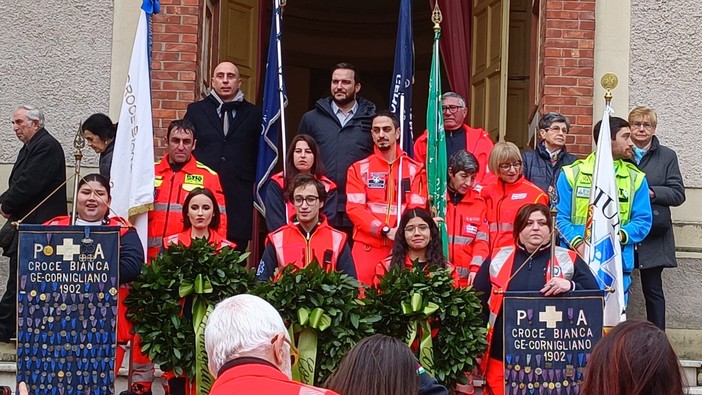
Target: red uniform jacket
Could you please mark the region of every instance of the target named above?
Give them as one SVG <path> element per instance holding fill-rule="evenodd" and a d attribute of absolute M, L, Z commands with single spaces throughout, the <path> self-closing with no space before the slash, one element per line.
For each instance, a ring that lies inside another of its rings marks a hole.
<path fill-rule="evenodd" d="M 218 175 L 206 166 L 196 161 L 193 156 L 179 171 L 174 172 L 168 162 L 168 154 L 155 166 L 155 188 L 154 209 L 148 213 L 148 240 L 147 261 L 151 260 L 157 256 L 160 251 L 163 238 L 183 230 L 182 211 L 182 205 L 189 192 L 198 187 L 209 188 L 215 195 L 220 212 L 220 233 L 226 233 L 227 227 L 227 220 L 225 202 Z"/>
<path fill-rule="evenodd" d="M 511 184 L 506 184 L 499 180 L 484 187 L 481 191 L 481 195 L 485 200 L 488 210 L 488 218 L 490 237 L 490 244 L 491 250 L 502 247 L 514 245 L 513 228 L 514 221 L 520 208 L 527 204 L 536 203 L 540 203 L 549 206 L 549 201 L 548 196 L 538 187 L 529 181 L 523 176 L 520 176 L 518 180 Z"/>
<path fill-rule="evenodd" d="M 466 136 L 466 151 L 472 153 L 477 159 L 480 166 L 478 174 L 476 176 L 476 182 L 480 185 L 485 185 L 492 182 L 495 178 L 494 174 L 489 172 L 488 165 L 488 159 L 491 151 L 494 145 L 487 131 L 479 128 L 473 128 L 465 124 L 463 126 Z M 414 142 L 414 159 L 419 162 L 425 164 L 426 162 L 427 150 L 428 132 L 425 130 L 423 134 Z"/>
<path fill-rule="evenodd" d="M 459 284 L 466 287 L 468 278 L 470 272 L 477 273 L 481 265 L 489 255 L 489 234 L 487 218 L 487 205 L 478 192 L 471 188 L 456 205 L 450 194 L 447 198 L 446 222 L 447 226 L 449 251 L 449 261 L 454 264 L 459 277 Z"/>
<path fill-rule="evenodd" d="M 385 259 L 377 264 L 375 273 L 376 273 L 373 283 L 374 285 L 378 285 L 381 279 L 390 269 L 391 261 L 393 256 L 390 256 Z M 454 287 L 459 287 L 459 279 L 455 266 L 448 262 L 446 262 L 446 268 L 449 269 L 454 280 Z M 405 257 L 405 262 L 404 269 L 410 270 L 415 267 L 414 261 L 410 260 L 409 255 Z"/>
<path fill-rule="evenodd" d="M 211 395 L 228 395 L 232 394 L 243 395 L 260 395 L 264 394 L 277 395 L 339 395 L 333 391 L 314 387 L 293 381 L 274 366 L 266 361 L 256 358 L 238 358 L 226 364 L 221 369 L 209 393 Z"/>
<path fill-rule="evenodd" d="M 163 238 L 163 247 L 167 249 L 169 245 L 174 244 L 180 244 L 186 247 L 190 246 L 192 241 L 191 232 L 190 228 L 182 232 Z M 218 233 L 210 230 L 208 241 L 209 244 L 215 246 L 216 250 L 220 250 L 221 248 L 226 247 L 235 248 L 236 244 L 227 240 L 222 236 Z"/>
<path fill-rule="evenodd" d="M 411 159 L 397 146 L 397 159 L 390 164 L 385 160 L 376 146 L 373 154 L 366 158 L 356 162 L 348 169 L 346 190 L 347 194 L 347 202 L 346 206 L 347 214 L 354 224 L 353 239 L 374 247 L 382 247 L 392 242 L 381 235 L 381 231 L 384 226 L 395 227 L 397 223 L 397 209 L 398 175 L 402 161 L 402 196 L 401 207 L 402 211 L 409 208 L 425 208 L 427 204 L 426 175 L 422 164 Z"/>

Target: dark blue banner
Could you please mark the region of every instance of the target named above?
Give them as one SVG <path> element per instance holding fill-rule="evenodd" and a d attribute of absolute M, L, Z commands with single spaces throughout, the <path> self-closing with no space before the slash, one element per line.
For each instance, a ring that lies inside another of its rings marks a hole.
<path fill-rule="evenodd" d="M 603 330 L 603 291 L 576 291 L 560 297 L 545 297 L 537 292 L 505 292 L 503 309 L 504 325 L 504 358 L 506 394 L 578 394 L 590 353 L 602 336 Z"/>
<path fill-rule="evenodd" d="M 390 91 L 390 110 L 400 119 L 401 106 L 400 105 L 400 96 L 404 95 L 404 104 L 403 143 L 401 148 L 411 157 L 413 157 L 412 101 L 412 85 L 414 81 L 414 55 L 413 38 L 412 15 L 412 0 L 401 0 L 398 21 L 393 78 Z"/>
<path fill-rule="evenodd" d="M 120 231 L 118 227 L 102 227 L 21 225 L 19 229 L 17 362 L 17 381 L 27 382 L 30 394 L 114 394 L 117 308 L 119 251 Z"/>

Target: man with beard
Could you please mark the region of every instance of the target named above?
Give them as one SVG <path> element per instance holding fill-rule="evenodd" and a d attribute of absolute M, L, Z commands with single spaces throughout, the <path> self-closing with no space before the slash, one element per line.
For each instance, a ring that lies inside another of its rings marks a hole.
<path fill-rule="evenodd" d="M 649 193 L 649 186 L 644 173 L 633 164 L 627 161 L 633 158 L 633 144 L 629 122 L 621 118 L 609 117 L 609 123 L 611 134 L 611 149 L 614 162 L 615 175 L 618 192 L 620 227 L 618 238 L 621 243 L 625 293 L 628 293 L 631 282 L 630 276 L 634 266 L 634 246 L 642 241 L 651 229 L 652 215 Z M 592 152 L 587 158 L 576 161 L 572 164 L 563 168 L 556 185 L 558 195 L 557 210 L 557 225 L 563 239 L 583 257 L 585 248 L 584 235 L 595 164 L 596 153 Z M 593 137 L 597 145 L 601 125 L 601 121 L 594 126 Z"/>
<path fill-rule="evenodd" d="M 347 170 L 353 163 L 370 155 L 373 150 L 373 141 L 370 134 L 371 118 L 375 113 L 376 107 L 372 102 L 356 96 L 361 88 L 361 78 L 354 65 L 347 63 L 339 63 L 332 68 L 331 96 L 317 101 L 314 109 L 304 114 L 298 129 L 299 134 L 307 134 L 313 137 L 319 146 L 326 174 L 338 187 L 337 213 L 331 225 L 350 234 L 353 225 L 346 213 L 346 180 Z"/>
<path fill-rule="evenodd" d="M 495 179 L 488 168 L 488 161 L 490 153 L 493 147 L 493 143 L 487 131 L 479 128 L 474 128 L 464 123 L 468 112 L 465 99 L 457 93 L 447 92 L 442 95 L 442 108 L 444 120 L 445 137 L 447 157 L 451 157 L 455 152 L 463 149 L 477 157 L 480 169 L 475 179 L 478 189 Z M 428 132 L 426 131 L 415 141 L 414 148 L 415 159 L 422 164 L 426 163 Z"/>
<path fill-rule="evenodd" d="M 190 121 L 195 127 L 195 137 L 197 144 L 193 152 L 198 161 L 210 168 L 219 175 L 226 202 L 227 216 L 227 229 L 226 238 L 237 245 L 236 250 L 245 251 L 252 234 L 253 204 L 253 195 L 259 142 L 262 120 L 262 110 L 244 99 L 244 92 L 240 89 L 242 80 L 238 68 L 230 62 L 222 62 L 214 70 L 211 82 L 212 90 L 206 98 L 189 105 L 184 119 Z"/>
<path fill-rule="evenodd" d="M 347 196 L 346 209 L 349 217 L 354 224 L 352 254 L 356 267 L 357 278 L 361 283 L 372 284 L 377 263 L 385 259 L 390 253 L 401 214 L 406 209 L 427 207 L 426 175 L 422 165 L 408 157 L 398 144 L 400 134 L 399 121 L 391 111 L 381 111 L 372 118 L 371 136 L 375 145 L 373 154 L 355 163 L 348 169 L 346 190 Z M 399 185 L 402 192 L 398 200 Z"/>

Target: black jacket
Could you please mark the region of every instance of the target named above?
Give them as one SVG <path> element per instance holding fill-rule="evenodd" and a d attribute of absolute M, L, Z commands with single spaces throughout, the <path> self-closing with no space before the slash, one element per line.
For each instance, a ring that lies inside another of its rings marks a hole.
<path fill-rule="evenodd" d="M 675 256 L 675 243 L 670 210 L 670 206 L 680 206 L 685 200 L 685 190 L 676 153 L 671 149 L 660 144 L 656 136 L 653 137 L 650 149 L 642 158 L 638 168 L 646 173 L 646 177 L 650 189 L 654 192 L 655 196 L 651 201 L 653 220 L 651 229 L 647 237 L 637 245 L 637 259 L 638 267 L 642 269 L 657 267 L 677 267 L 677 262 Z"/>
<path fill-rule="evenodd" d="M 525 264 L 521 270 L 517 271 L 530 255 L 520 244 L 516 249 L 512 269 L 513 276 L 509 282 L 505 291 L 540 291 L 546 283 L 546 272 L 550 255 L 550 245 L 544 246 L 535 254 L 530 262 Z M 487 259 L 482 265 L 477 273 L 473 286 L 476 292 L 481 293 L 480 297 L 483 310 L 483 320 L 487 324 L 490 312 L 488 305 L 489 298 L 492 293 L 492 284 L 490 278 L 490 259 Z M 578 257 L 574 265 L 574 273 L 571 281 L 575 282 L 575 290 L 590 290 L 599 289 L 598 283 L 585 262 Z M 491 358 L 502 359 L 503 349 L 503 315 L 501 311 L 496 318 L 490 351 Z"/>
<path fill-rule="evenodd" d="M 522 171 L 526 179 L 532 182 L 548 194 L 550 185 L 554 187 L 561 169 L 564 166 L 572 164 L 577 158 L 572 154 L 568 153 L 565 145 L 558 154 L 556 163 L 552 165 L 550 156 L 545 147 L 545 143 L 542 141 L 537 145 L 536 150 L 527 151 L 522 154 L 522 160 L 523 162 Z"/>
<path fill-rule="evenodd" d="M 244 99 L 236 110 L 236 115 L 229 127 L 229 133 L 225 136 L 222 129 L 221 119 L 217 112 L 220 103 L 211 95 L 204 99 L 189 105 L 184 118 L 193 123 L 196 129 L 196 148 L 193 153 L 197 160 L 218 173 L 225 197 L 227 212 L 227 240 L 250 240 L 252 235 L 253 201 L 260 132 L 262 123 L 262 110 Z"/>
<path fill-rule="evenodd" d="M 373 151 L 373 142 L 370 134 L 371 120 L 376 111 L 375 104 L 357 96 L 358 107 L 357 111 L 349 121 L 342 127 L 332 108 L 332 98 L 328 97 L 317 101 L 314 109 L 304 114 L 298 129 L 299 133 L 312 136 L 319 146 L 321 153 L 326 176 L 336 183 L 338 189 L 337 210 L 338 214 L 331 225 L 336 227 L 341 226 L 352 227 L 352 223 L 345 214 L 346 192 L 346 179 L 347 171 L 352 164 L 369 156 Z"/>

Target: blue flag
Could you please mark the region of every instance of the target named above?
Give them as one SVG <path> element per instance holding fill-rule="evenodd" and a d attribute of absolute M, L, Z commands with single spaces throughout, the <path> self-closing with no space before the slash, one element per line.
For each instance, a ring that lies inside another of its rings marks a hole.
<path fill-rule="evenodd" d="M 411 102 L 412 104 L 412 85 L 414 81 L 414 55 L 412 21 L 412 0 L 402 0 L 399 13 L 394 65 L 393 76 L 390 93 L 390 109 L 400 120 L 400 96 L 404 94 L 404 121 L 401 126 L 403 131 L 402 142 L 402 149 L 411 157 L 413 157 L 413 140 L 412 117 Z"/>
<path fill-rule="evenodd" d="M 263 99 L 263 114 L 262 129 L 260 137 L 256 176 L 254 205 L 265 217 L 265 196 L 267 184 L 280 156 L 278 148 L 281 137 L 285 140 L 285 125 L 281 125 L 280 119 L 284 108 L 287 104 L 287 96 L 282 74 L 282 63 L 278 55 L 281 36 L 280 27 L 282 23 L 282 9 L 276 0 L 276 10 L 272 14 L 272 20 L 265 75 Z M 281 88 L 284 97 L 281 104 Z M 282 137 L 280 132 L 282 128 Z"/>

